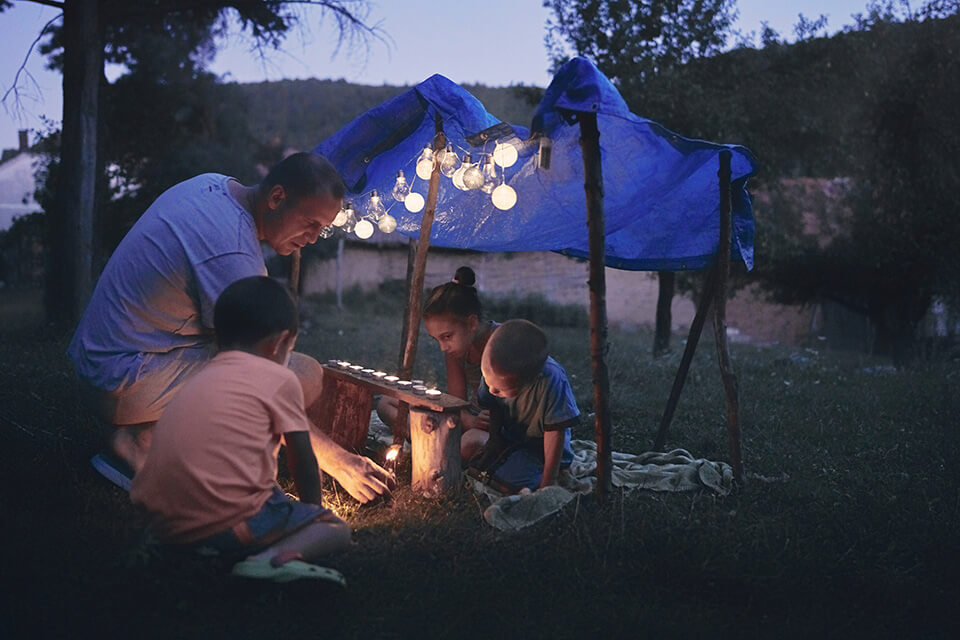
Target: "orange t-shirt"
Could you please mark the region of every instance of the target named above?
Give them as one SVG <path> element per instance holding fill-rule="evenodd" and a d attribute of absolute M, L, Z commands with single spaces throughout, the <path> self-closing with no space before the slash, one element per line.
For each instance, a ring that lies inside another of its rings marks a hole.
<path fill-rule="evenodd" d="M 143 468 L 135 475 L 130 495 L 133 502 L 143 505 L 150 512 L 163 542 L 190 543 L 225 530 L 257 513 L 276 487 L 277 459 L 282 433 L 308 430 L 301 385 L 292 371 L 268 359 L 240 351 L 227 351 L 219 354 L 188 381 L 166 408 L 155 428 L 150 451 Z"/>

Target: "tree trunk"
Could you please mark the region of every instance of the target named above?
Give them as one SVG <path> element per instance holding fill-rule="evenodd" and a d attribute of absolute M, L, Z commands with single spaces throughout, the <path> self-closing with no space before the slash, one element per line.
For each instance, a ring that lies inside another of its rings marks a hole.
<path fill-rule="evenodd" d="M 455 494 L 461 486 L 461 462 L 460 453 L 461 429 L 455 413 L 439 413 L 419 408 L 411 408 L 409 412 L 412 461 L 412 485 L 415 490 L 427 496 L 436 497 Z"/>
<path fill-rule="evenodd" d="M 675 273 L 671 271 L 658 271 L 658 295 L 653 353 L 654 357 L 662 356 L 670 351 L 670 342 L 672 321 L 671 306 L 675 291 Z"/>
<path fill-rule="evenodd" d="M 50 252 L 47 267 L 47 281 L 45 303 L 48 321 L 63 327 L 73 326 L 79 318 L 92 290 L 94 279 L 94 215 L 98 178 L 98 144 L 99 92 L 103 69 L 103 37 L 99 19 L 97 0 L 69 0 L 64 4 L 63 19 L 64 67 L 63 72 L 63 117 L 58 188 L 48 227 Z"/>
<path fill-rule="evenodd" d="M 916 346 L 917 330 L 930 304 L 930 297 L 918 296 L 909 300 L 886 300 L 871 306 L 870 319 L 875 331 L 875 336 L 872 352 L 877 355 L 890 357 L 895 365 L 899 367 L 910 363 L 916 355 Z"/>

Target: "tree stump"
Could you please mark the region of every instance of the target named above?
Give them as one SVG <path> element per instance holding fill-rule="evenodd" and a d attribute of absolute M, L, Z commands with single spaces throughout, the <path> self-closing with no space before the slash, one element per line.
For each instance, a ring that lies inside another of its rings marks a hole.
<path fill-rule="evenodd" d="M 409 414 L 412 460 L 412 487 L 425 496 L 437 497 L 456 494 L 461 486 L 461 463 L 460 452 L 461 428 L 456 413 L 442 413 L 411 407 Z"/>

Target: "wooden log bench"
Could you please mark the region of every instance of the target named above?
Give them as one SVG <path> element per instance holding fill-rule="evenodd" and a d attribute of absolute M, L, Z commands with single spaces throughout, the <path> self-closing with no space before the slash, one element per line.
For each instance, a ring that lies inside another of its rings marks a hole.
<path fill-rule="evenodd" d="M 435 496 L 453 493 L 459 489 L 461 480 L 460 443 L 460 410 L 469 405 L 462 399 L 448 394 L 422 395 L 352 370 L 328 363 L 323 366 L 323 386 L 317 419 L 319 425 L 333 440 L 346 449 L 361 454 L 365 448 L 373 402 L 374 393 L 393 397 L 410 406 L 410 428 L 412 464 L 412 483 L 415 489 L 426 495 Z"/>

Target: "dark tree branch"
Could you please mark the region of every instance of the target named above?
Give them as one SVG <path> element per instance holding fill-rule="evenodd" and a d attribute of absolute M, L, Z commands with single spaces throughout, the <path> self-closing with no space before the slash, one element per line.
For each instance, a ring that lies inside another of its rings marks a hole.
<path fill-rule="evenodd" d="M 55 22 L 62 19 L 62 13 L 47 22 L 38 35 L 29 47 L 23 61 L 17 70 L 11 87 L 6 91 L 0 101 L 6 112 L 19 117 L 21 113 L 25 110 L 23 106 L 21 92 L 19 88 L 21 77 L 25 77 L 39 92 L 39 86 L 35 79 L 30 72 L 26 70 L 26 65 L 34 48 L 38 43 L 50 29 Z M 13 98 L 13 108 L 8 107 L 7 101 L 11 97 L 11 93 Z M 52 5 L 57 4 L 62 5 L 62 3 L 44 2 L 39 3 Z"/>

